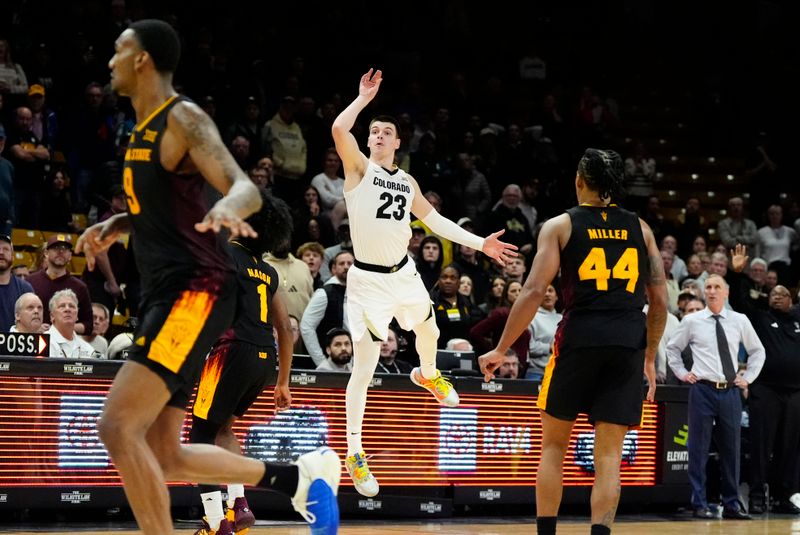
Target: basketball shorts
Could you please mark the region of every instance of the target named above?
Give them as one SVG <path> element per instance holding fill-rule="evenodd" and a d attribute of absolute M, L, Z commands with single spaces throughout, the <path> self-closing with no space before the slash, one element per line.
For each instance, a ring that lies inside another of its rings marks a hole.
<path fill-rule="evenodd" d="M 537 403 L 539 408 L 553 417 L 564 420 L 574 420 L 580 412 L 588 415 L 590 423 L 603 422 L 638 427 L 641 423 L 643 396 L 644 349 L 634 349 L 616 346 L 574 348 L 560 353 L 554 345 L 554 353 L 545 370 Z"/>
<path fill-rule="evenodd" d="M 395 317 L 403 330 L 411 330 L 428 319 L 432 313 L 432 301 L 413 262 L 409 261 L 395 273 L 381 273 L 364 270 L 353 265 L 348 272 L 347 287 L 347 313 L 352 338 L 356 342 L 369 331 L 375 339 L 385 340 L 388 335 L 388 325 Z"/>
<path fill-rule="evenodd" d="M 195 279 L 189 289 L 153 294 L 141 307 L 141 321 L 134 334 L 133 343 L 129 350 L 128 359 L 143 364 L 162 378 L 172 396 L 167 405 L 183 409 L 187 407 L 207 354 L 216 341 L 230 325 L 235 313 L 236 303 L 235 278 L 233 273 L 223 275 L 221 279 Z"/>
<path fill-rule="evenodd" d="M 232 416 L 241 417 L 262 393 L 265 387 L 277 378 L 277 352 L 275 347 L 261 347 L 244 342 L 234 341 L 217 345 L 206 359 L 201 375 L 193 410 L 194 416 L 219 425 L 225 424 Z"/>

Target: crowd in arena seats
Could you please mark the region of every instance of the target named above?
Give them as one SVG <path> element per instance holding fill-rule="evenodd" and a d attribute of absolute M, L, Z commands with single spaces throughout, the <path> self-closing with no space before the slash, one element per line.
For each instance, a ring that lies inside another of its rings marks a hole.
<path fill-rule="evenodd" d="M 419 221 L 413 222 L 409 254 L 430 291 L 445 350 L 481 351 L 495 344 L 536 251 L 536 234 L 542 223 L 574 203 L 573 185 L 576 156 L 589 146 L 615 149 L 625 157 L 628 197 L 621 202 L 650 225 L 660 245 L 667 272 L 672 328 L 666 331 L 664 345 L 682 317 L 704 306 L 703 290 L 710 273 L 730 279 L 730 249 L 742 243 L 753 256 L 736 285 L 747 284 L 747 298 L 764 307 L 777 286 L 796 296 L 800 274 L 800 205 L 792 195 L 781 195 L 772 141 L 760 135 L 745 173 L 757 187 L 732 193 L 723 212 L 703 205 L 709 198 L 691 191 L 677 214 L 668 214 L 663 205 L 676 199 L 661 181 L 658 169 L 670 163 L 649 152 L 646 143 L 629 138 L 625 126 L 628 92 L 599 75 L 593 85 L 566 75 L 569 61 L 554 50 L 521 48 L 510 68 L 457 60 L 442 73 L 426 65 L 424 53 L 393 57 L 374 113 L 391 113 L 399 119 L 401 144 L 397 164 L 416 178 L 435 209 L 479 235 L 505 229 L 504 239 L 520 247 L 521 258 L 504 267 L 489 262 L 482 253 L 435 236 Z M 21 5 L 11 24 L 0 29 L 0 67 L 0 330 L 51 331 L 55 356 L 124 358 L 138 305 L 139 278 L 130 246 L 121 242 L 99 258 L 95 271 L 88 271 L 72 249 L 79 231 L 127 208 L 121 168 L 135 119 L 129 102 L 110 91 L 107 64 L 116 36 L 133 20 L 148 14 L 142 4 L 113 0 L 107 12 L 102 2 L 68 3 L 56 8 L 64 19 L 54 27 Z M 342 58 L 334 45 L 310 52 L 275 43 L 301 41 L 304 36 L 279 13 L 271 32 L 263 31 L 245 10 L 226 14 L 218 25 L 215 10 L 160 12 L 182 32 L 183 58 L 175 84 L 212 116 L 233 156 L 257 186 L 283 198 L 292 208 L 294 228 L 291 241 L 264 256 L 278 270 L 295 337 L 295 353 L 311 355 L 305 366 L 347 371 L 352 352 L 343 305 L 352 247 L 343 190 L 342 168 L 330 135 L 331 123 L 356 88 L 340 82 L 369 67 L 370 54 Z M 560 313 L 559 286 L 555 280 L 530 329 L 515 344 L 500 372 L 502 377 L 542 379 Z M 403 370 L 416 361 L 413 334 L 395 327 L 382 349 L 378 371 Z M 303 16 L 319 37 L 348 41 L 329 29 L 343 20 L 345 7 Z M 659 354 L 659 382 L 681 384 L 662 350 Z M 452 3 L 463 19 L 479 24 L 467 7 Z M 357 124 L 353 132 L 362 143 L 366 140 L 365 124 Z M 242 42 L 229 39 L 241 24 Z M 27 230 L 42 238 L 25 240 Z M 456 35 L 463 30 L 441 24 Z"/>

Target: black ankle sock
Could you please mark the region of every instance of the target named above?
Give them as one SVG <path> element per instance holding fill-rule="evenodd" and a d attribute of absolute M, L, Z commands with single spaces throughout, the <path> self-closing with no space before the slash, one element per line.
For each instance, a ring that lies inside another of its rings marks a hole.
<path fill-rule="evenodd" d="M 610 527 L 604 525 L 598 524 L 591 524 L 591 530 L 590 535 L 610 535 L 611 531 Z"/>
<path fill-rule="evenodd" d="M 537 516 L 536 520 L 537 532 L 538 535 L 556 535 L 556 531 L 557 517 L 543 517 Z"/>
<path fill-rule="evenodd" d="M 265 467 L 265 471 L 264 475 L 257 485 L 258 487 L 275 490 L 291 497 L 296 493 L 299 477 L 299 470 L 297 465 L 264 462 Z"/>

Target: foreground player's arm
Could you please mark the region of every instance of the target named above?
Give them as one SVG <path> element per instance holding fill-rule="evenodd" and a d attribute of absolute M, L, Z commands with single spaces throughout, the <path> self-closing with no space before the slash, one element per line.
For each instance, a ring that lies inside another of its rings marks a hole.
<path fill-rule="evenodd" d="M 502 334 L 495 349 L 479 358 L 480 367 L 486 381 L 491 380 L 496 369 L 501 365 L 510 346 L 531 323 L 542 301 L 548 286 L 555 277 L 560 267 L 561 235 L 568 235 L 571 225 L 568 214 L 563 214 L 555 218 L 548 220 L 541 229 L 538 240 L 538 249 L 533 261 L 531 270 L 520 294 L 512 306 Z"/>
<path fill-rule="evenodd" d="M 261 198 L 256 187 L 241 169 L 223 144 L 216 126 L 208 115 L 195 104 L 188 102 L 180 102 L 171 110 L 168 120 L 169 129 L 186 150 L 198 170 L 212 186 L 225 195 L 209 211 L 203 221 L 195 225 L 196 230 L 204 232 L 210 229 L 218 233 L 223 226 L 229 228 L 232 237 L 240 236 L 255 237 L 257 233 L 243 220 L 261 207 Z"/>
<path fill-rule="evenodd" d="M 289 387 L 289 382 L 293 353 L 293 345 L 291 325 L 286 307 L 277 293 L 272 297 L 272 316 L 278 337 L 278 350 L 279 368 L 274 393 L 275 406 L 277 411 L 288 409 L 291 405 L 291 395 Z"/>
<path fill-rule="evenodd" d="M 91 226 L 85 230 L 78 240 L 75 249 L 76 253 L 84 252 L 86 259 L 88 269 L 93 272 L 95 265 L 95 257 L 99 254 L 107 250 L 111 245 L 117 241 L 122 234 L 128 234 L 130 231 L 130 221 L 127 213 L 121 213 L 113 216 L 104 221 Z"/>
<path fill-rule="evenodd" d="M 336 149 L 341 159 L 345 174 L 346 181 L 352 183 L 351 187 L 355 186 L 362 177 L 369 161 L 361 151 L 355 138 L 350 131 L 354 125 L 359 113 L 368 105 L 378 92 L 382 78 L 381 70 L 376 71 L 373 76 L 373 68 L 361 77 L 359 87 L 359 94 L 350 105 L 345 108 L 334 121 L 332 127 L 332 133 Z"/>
<path fill-rule="evenodd" d="M 655 365 L 656 353 L 664 331 L 668 312 L 667 307 L 666 275 L 661 256 L 651 229 L 644 221 L 640 220 L 642 230 L 646 245 L 650 271 L 647 283 L 645 287 L 648 299 L 648 309 L 646 322 L 647 328 L 647 345 L 645 351 L 645 372 L 649 385 L 647 396 L 647 401 L 653 401 L 656 387 L 656 374 Z"/>
<path fill-rule="evenodd" d="M 414 177 L 408 176 L 415 189 L 411 212 L 436 234 L 449 240 L 482 252 L 496 261 L 503 267 L 510 258 L 516 257 L 517 246 L 503 242 L 498 239 L 506 230 L 495 232 L 484 239 L 464 229 L 452 221 L 440 215 L 422 194 L 419 186 Z"/>

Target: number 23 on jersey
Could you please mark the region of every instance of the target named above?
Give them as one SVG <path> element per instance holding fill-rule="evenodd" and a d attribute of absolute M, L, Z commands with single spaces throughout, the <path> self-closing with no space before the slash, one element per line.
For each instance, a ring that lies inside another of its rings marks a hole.
<path fill-rule="evenodd" d="M 609 278 L 619 279 L 628 281 L 625 288 L 628 292 L 633 293 L 639 277 L 638 260 L 638 251 L 634 248 L 627 248 L 610 271 L 607 267 L 606 252 L 603 248 L 596 247 L 591 249 L 578 269 L 579 280 L 595 280 L 597 291 L 608 291 L 608 282 Z"/>

